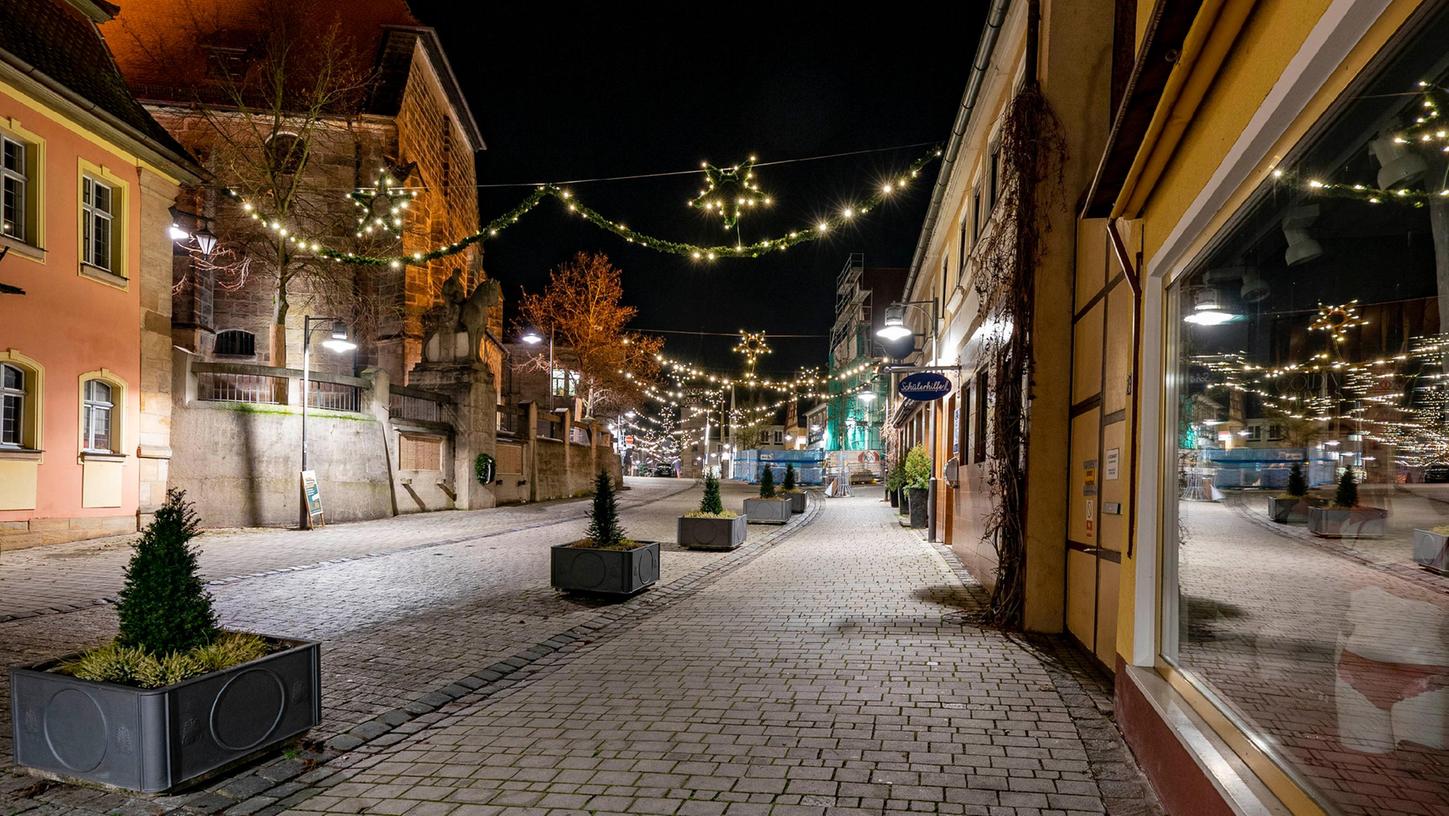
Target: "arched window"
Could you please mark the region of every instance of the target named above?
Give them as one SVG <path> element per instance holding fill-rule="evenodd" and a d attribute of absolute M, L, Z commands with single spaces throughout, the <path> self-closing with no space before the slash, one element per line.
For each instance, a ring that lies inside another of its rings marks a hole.
<path fill-rule="evenodd" d="M 119 389 L 104 380 L 90 379 L 83 382 L 82 450 L 96 452 L 114 452 L 115 430 L 114 416 L 115 398 L 119 396 Z"/>
<path fill-rule="evenodd" d="M 24 431 L 27 418 L 27 396 L 28 380 L 27 373 L 23 368 L 8 364 L 0 364 L 0 446 L 17 448 L 24 447 Z"/>
<path fill-rule="evenodd" d="M 216 338 L 215 354 L 225 356 L 253 356 L 255 352 L 255 335 L 243 330 L 227 330 L 219 333 Z"/>

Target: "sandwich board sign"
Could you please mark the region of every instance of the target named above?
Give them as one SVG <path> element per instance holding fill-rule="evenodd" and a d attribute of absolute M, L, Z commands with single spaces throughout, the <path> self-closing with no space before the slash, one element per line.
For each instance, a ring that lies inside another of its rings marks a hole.
<path fill-rule="evenodd" d="M 311 470 L 301 471 L 302 498 L 306 509 L 307 528 L 324 526 L 323 513 L 318 482 L 315 471 Z"/>

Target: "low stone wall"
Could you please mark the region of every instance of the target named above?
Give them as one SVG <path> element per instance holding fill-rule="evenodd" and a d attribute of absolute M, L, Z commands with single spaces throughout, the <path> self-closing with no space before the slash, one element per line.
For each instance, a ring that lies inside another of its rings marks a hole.
<path fill-rule="evenodd" d="M 187 490 L 205 527 L 294 526 L 300 519 L 301 411 L 291 406 L 199 401 L 173 410 L 171 482 Z M 344 521 L 384 517 L 393 513 L 382 425 L 370 414 L 313 410 L 308 417 L 309 467 L 317 472 L 325 521 Z"/>

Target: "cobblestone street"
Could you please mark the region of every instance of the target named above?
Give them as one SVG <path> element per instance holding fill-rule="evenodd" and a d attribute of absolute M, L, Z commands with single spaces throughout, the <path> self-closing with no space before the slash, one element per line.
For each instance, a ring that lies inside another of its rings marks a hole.
<path fill-rule="evenodd" d="M 690 552 L 672 545 L 674 518 L 698 500 L 688 481 L 634 479 L 624 501 L 624 525 L 635 537 L 665 540 L 662 581 L 628 603 L 605 605 L 558 595 L 548 586 L 545 547 L 582 532 L 582 503 L 346 524 L 315 533 L 243 531 L 206 535 L 204 565 L 226 625 L 319 640 L 324 643 L 324 722 L 304 748 L 182 796 L 138 797 L 45 783 L 13 771 L 0 781 L 0 813 L 387 813 L 438 814 L 608 812 L 688 814 L 943 812 L 982 813 L 1152 812 L 1145 788 L 1103 711 L 1111 704 L 1104 683 L 1054 644 L 1028 645 L 965 622 L 983 596 L 948 554 L 900 527 L 874 491 L 842 501 L 812 498 L 810 511 L 784 528 L 752 527 L 746 547 L 731 553 Z M 91 544 L 6 555 L 0 566 L 0 586 L 51 582 L 60 606 L 80 611 L 40 614 L 0 624 L 0 650 L 7 664 L 49 657 L 100 639 L 114 629 L 114 610 L 85 594 L 76 574 L 102 576 L 123 563 L 125 547 Z M 737 506 L 748 486 L 725 484 L 726 505 Z M 0 750 L 9 761 L 8 698 Z"/>

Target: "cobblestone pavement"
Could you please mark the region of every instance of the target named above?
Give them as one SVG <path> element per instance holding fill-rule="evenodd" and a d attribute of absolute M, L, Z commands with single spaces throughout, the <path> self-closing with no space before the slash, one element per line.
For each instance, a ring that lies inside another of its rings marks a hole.
<path fill-rule="evenodd" d="M 279 800 L 262 799 L 258 812 L 303 815 L 363 813 L 456 816 L 631 813 L 664 816 L 845 816 L 849 814 L 944 813 L 985 815 L 1155 812 L 1144 785 L 1104 715 L 1100 683 L 1070 659 L 970 623 L 984 596 L 946 553 L 901 528 L 875 493 L 848 499 L 812 500 L 813 523 L 727 556 L 708 569 L 714 576 L 652 608 L 620 612 L 615 618 L 406 727 L 412 737 L 369 743 L 301 782 L 309 786 Z"/>
<path fill-rule="evenodd" d="M 236 531 L 202 536 L 203 563 L 224 626 L 323 642 L 324 721 L 311 737 L 346 747 L 358 739 L 349 730 L 375 735 L 382 718 L 394 723 L 434 709 L 458 695 L 457 681 L 609 611 L 608 606 L 555 593 L 549 586 L 547 547 L 583 535 L 586 500 L 468 513 L 442 513 L 333 526 L 312 533 L 278 530 Z M 6 589 L 34 584 L 53 588 L 55 606 L 77 611 L 37 614 L 0 623 L 0 666 L 32 662 L 71 652 L 114 636 L 114 608 L 97 600 L 115 589 L 128 550 L 111 542 L 56 547 L 56 554 L 28 550 L 6 555 L 0 566 L 0 582 Z M 673 544 L 675 517 L 697 505 L 699 491 L 688 480 L 634 479 L 621 500 L 621 520 L 631 536 L 662 541 L 661 586 L 667 586 L 721 558 L 721 553 L 686 551 Z M 0 772 L 0 813 L 157 813 L 184 806 L 199 811 L 249 795 L 258 782 L 220 784 L 232 798 L 130 798 L 115 794 L 88 796 L 76 788 L 36 786 L 34 778 Z M 8 675 L 0 679 L 0 768 L 12 761 Z M 728 482 L 722 488 L 728 506 L 735 507 L 751 490 Z M 305 752 L 299 767 L 324 759 L 326 751 Z M 72 579 L 71 573 L 94 577 L 97 588 Z M 751 527 L 751 538 L 767 537 L 773 528 Z"/>

